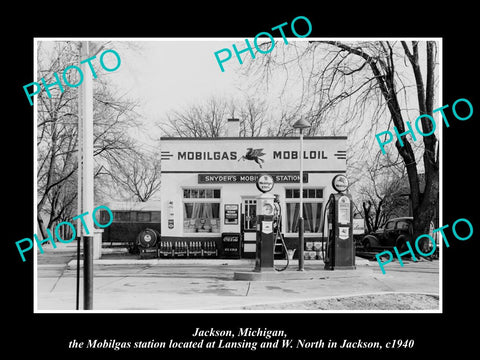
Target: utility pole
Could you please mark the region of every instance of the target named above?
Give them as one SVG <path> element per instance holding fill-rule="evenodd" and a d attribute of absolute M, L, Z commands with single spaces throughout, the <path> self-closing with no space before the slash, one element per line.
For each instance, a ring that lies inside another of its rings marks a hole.
<path fill-rule="evenodd" d="M 77 121 L 78 125 L 77 134 L 77 178 L 78 176 L 77 185 L 77 214 L 81 214 L 83 207 L 83 135 L 83 120 L 84 116 L 83 101 L 83 93 L 79 88 L 78 95 L 78 116 Z M 80 279 L 80 256 L 81 244 L 83 241 L 83 233 L 81 220 L 80 217 L 77 221 L 77 260 L 76 283 L 76 310 L 79 310 Z M 79 53 L 82 53 L 82 44 L 80 41 L 79 46 Z"/>
<path fill-rule="evenodd" d="M 93 188 L 94 182 L 93 135 L 93 81 L 92 76 L 84 76 L 83 84 L 79 88 L 79 114 L 78 139 L 79 156 L 78 157 L 78 208 L 79 214 L 87 213 L 92 214 L 94 206 L 94 195 Z M 79 218 L 77 223 L 78 233 L 80 237 L 79 241 L 83 241 L 83 250 L 84 254 L 83 265 L 83 308 L 90 311 L 93 307 L 93 245 L 94 227 L 92 215 L 83 217 L 85 224 L 84 228 Z M 83 60 L 90 57 L 90 45 L 88 41 L 84 41 L 80 43 L 80 59 Z M 88 63 L 82 63 L 81 68 L 83 74 L 89 74 Z"/>
<path fill-rule="evenodd" d="M 299 181 L 300 185 L 299 194 L 299 209 L 298 230 L 299 234 L 298 251 L 299 256 L 298 267 L 298 271 L 304 271 L 304 227 L 303 204 L 303 156 L 304 158 L 303 149 L 303 130 L 312 127 L 310 123 L 302 118 L 301 118 L 293 124 L 293 129 L 299 129 L 300 135 L 300 149 L 299 156 L 300 162 Z"/>

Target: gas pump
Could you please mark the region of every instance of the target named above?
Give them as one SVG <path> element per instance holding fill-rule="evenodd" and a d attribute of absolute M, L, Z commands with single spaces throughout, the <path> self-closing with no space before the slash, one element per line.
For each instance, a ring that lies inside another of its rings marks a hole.
<path fill-rule="evenodd" d="M 280 202 L 277 195 L 273 195 L 268 192 L 273 188 L 274 182 L 272 176 L 268 175 L 261 175 L 257 180 L 257 188 L 263 193 L 256 198 L 257 227 L 256 236 L 256 251 L 255 268 L 250 272 L 234 272 L 234 279 L 239 280 L 251 280 L 274 279 L 282 271 L 288 267 L 288 254 L 284 239 L 281 233 L 281 211 Z M 281 240 L 281 245 L 284 249 L 287 262 L 286 266 L 280 269 L 274 267 L 275 248 L 279 239 Z"/>
<path fill-rule="evenodd" d="M 263 271 L 283 271 L 288 267 L 289 263 L 287 250 L 281 229 L 281 220 L 282 216 L 280 203 L 278 195 L 273 195 L 269 193 L 274 184 L 273 179 L 270 175 L 261 175 L 257 181 L 257 188 L 263 193 L 257 199 L 257 223 L 256 246 L 256 259 L 254 271 L 260 272 Z M 274 267 L 275 246 L 280 245 L 284 251 L 287 262 L 286 266 L 279 268 Z M 280 243 L 276 244 L 279 239 Z"/>
<path fill-rule="evenodd" d="M 256 259 L 254 271 L 273 271 L 274 259 L 275 233 L 273 228 L 274 218 L 274 195 L 268 193 L 264 193 L 257 198 L 257 222 L 256 245 Z"/>
<path fill-rule="evenodd" d="M 328 209 L 328 232 L 324 256 L 325 270 L 344 269 L 355 269 L 355 249 L 353 239 L 353 214 L 352 199 L 349 194 L 344 193 L 348 187 L 348 179 L 343 175 L 336 175 L 331 183 L 333 187 L 338 193 L 331 194 L 327 203 L 326 212 Z"/>

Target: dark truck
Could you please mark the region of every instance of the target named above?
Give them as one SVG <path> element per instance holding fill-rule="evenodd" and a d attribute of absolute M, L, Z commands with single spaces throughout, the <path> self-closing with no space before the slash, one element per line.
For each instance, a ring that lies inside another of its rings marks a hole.
<path fill-rule="evenodd" d="M 381 249 L 392 250 L 395 246 L 400 253 L 404 252 L 408 250 L 406 243 L 408 241 L 413 250 L 418 253 L 415 248 L 415 239 L 413 239 L 413 217 L 401 217 L 389 220 L 385 225 L 385 227 L 363 237 L 361 241 L 364 251 L 368 252 Z M 418 246 L 422 253 L 426 254 L 431 252 L 433 245 L 428 238 L 424 237 L 419 240 Z M 432 232 L 434 228 L 432 223 L 430 227 L 429 235 L 435 239 L 436 245 L 436 251 L 432 256 L 438 254 L 438 245 L 436 235 Z"/>

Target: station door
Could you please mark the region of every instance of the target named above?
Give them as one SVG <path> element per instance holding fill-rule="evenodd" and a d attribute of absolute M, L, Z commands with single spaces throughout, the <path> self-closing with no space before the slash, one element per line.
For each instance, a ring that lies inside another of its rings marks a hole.
<path fill-rule="evenodd" d="M 256 212 L 257 200 L 254 198 L 242 198 L 241 228 L 243 240 L 243 257 L 250 258 L 255 257 L 256 245 L 257 216 Z"/>

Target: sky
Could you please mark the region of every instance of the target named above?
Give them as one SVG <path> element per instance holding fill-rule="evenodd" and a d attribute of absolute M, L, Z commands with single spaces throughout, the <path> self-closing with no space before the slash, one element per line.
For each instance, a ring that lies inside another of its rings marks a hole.
<path fill-rule="evenodd" d="M 117 84 L 130 92 L 134 96 L 139 96 L 145 104 L 144 109 L 146 113 L 159 116 L 168 110 L 177 109 L 185 104 L 194 103 L 211 94 L 223 94 L 234 91 L 235 71 L 228 71 L 222 72 L 215 59 L 214 52 L 232 45 L 232 41 L 188 41 L 180 39 L 170 39 L 166 40 L 136 42 L 140 47 L 138 51 L 126 48 L 123 54 L 121 67 L 113 80 Z"/>
<path fill-rule="evenodd" d="M 115 44 L 121 54 L 122 60 L 121 67 L 110 78 L 122 93 L 126 93 L 128 97 L 139 100 L 141 104 L 140 110 L 146 127 L 151 126 L 168 112 L 174 110 L 181 110 L 187 106 L 199 103 L 212 96 L 230 96 L 241 95 L 238 86 L 238 76 L 234 68 L 241 66 L 235 58 L 225 63 L 225 72 L 222 72 L 215 59 L 214 52 L 226 48 L 231 48 L 234 40 L 189 40 L 172 38 L 155 41 L 136 41 L 133 47 L 123 44 Z"/>

